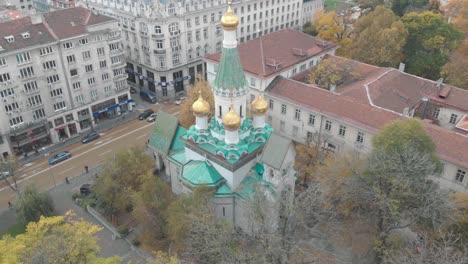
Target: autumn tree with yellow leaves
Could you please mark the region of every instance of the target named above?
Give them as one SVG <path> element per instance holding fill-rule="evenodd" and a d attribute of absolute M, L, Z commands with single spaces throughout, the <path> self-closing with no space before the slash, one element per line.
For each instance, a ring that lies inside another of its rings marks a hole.
<path fill-rule="evenodd" d="M 179 118 L 179 122 L 183 127 L 188 128 L 195 123 L 195 117 L 192 110 L 192 106 L 194 102 L 198 99 L 200 90 L 202 96 L 210 105 L 210 112 L 209 119 L 213 115 L 214 111 L 214 96 L 212 92 L 211 87 L 208 81 L 203 79 L 199 77 L 196 82 L 192 87 L 188 89 L 187 99 L 181 104 L 180 109 Z"/>
<path fill-rule="evenodd" d="M 337 51 L 337 55 L 347 57 L 349 57 L 350 53 L 350 46 L 352 41 L 350 37 L 351 31 L 352 31 L 350 22 L 346 16 L 341 16 L 335 13 L 334 11 L 326 13 L 322 10 L 319 10 L 316 15 L 313 21 L 315 28 L 318 33 L 317 37 L 325 40 L 330 41 L 341 46 Z"/>

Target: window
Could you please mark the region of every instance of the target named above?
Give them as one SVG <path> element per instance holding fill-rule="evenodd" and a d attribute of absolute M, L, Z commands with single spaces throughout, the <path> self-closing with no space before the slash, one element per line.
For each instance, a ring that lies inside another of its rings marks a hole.
<path fill-rule="evenodd" d="M 307 131 L 306 138 L 306 139 L 309 143 L 313 138 L 313 133 L 309 131 Z"/>
<path fill-rule="evenodd" d="M 301 110 L 300 109 L 296 109 L 295 112 L 295 120 L 300 120 Z"/>
<path fill-rule="evenodd" d="M 82 52 L 82 54 L 83 59 L 87 60 L 85 59 L 90 59 L 91 58 L 91 54 L 90 51 L 86 51 Z"/>
<path fill-rule="evenodd" d="M 73 89 L 77 89 L 81 88 L 81 82 L 74 82 L 72 85 Z"/>
<path fill-rule="evenodd" d="M 281 112 L 282 114 L 286 114 L 287 108 L 285 104 L 282 104 Z"/>
<path fill-rule="evenodd" d="M 203 15 L 203 23 L 207 23 L 208 22 L 207 19 L 207 15 Z"/>
<path fill-rule="evenodd" d="M 90 78 L 87 80 L 88 84 L 88 85 L 92 85 L 96 83 L 95 80 L 95 78 L 93 77 L 91 78 Z"/>
<path fill-rule="evenodd" d="M 163 41 L 164 40 L 157 40 L 155 41 L 156 45 L 156 48 L 159 49 L 163 49 L 164 48 Z"/>
<path fill-rule="evenodd" d="M 72 63 L 76 62 L 75 55 L 68 55 L 67 57 L 67 61 L 69 64 Z"/>
<path fill-rule="evenodd" d="M 177 34 L 179 33 L 179 29 L 178 24 L 177 22 L 174 22 L 170 24 L 169 27 L 169 31 L 171 35 Z"/>
<path fill-rule="evenodd" d="M 101 61 L 99 62 L 100 68 L 103 68 L 107 67 L 107 63 L 106 60 Z"/>
<path fill-rule="evenodd" d="M 221 27 L 222 26 L 218 25 L 216 27 L 216 36 L 221 36 L 222 32 Z"/>
<path fill-rule="evenodd" d="M 200 30 L 196 30 L 195 35 L 196 41 L 200 41 L 201 37 L 200 35 L 200 33 L 201 35 Z"/>
<path fill-rule="evenodd" d="M 433 118 L 438 119 L 440 112 L 440 108 L 435 108 L 434 107 L 433 112 L 432 114 Z"/>
<path fill-rule="evenodd" d="M 110 84 L 109 86 L 105 86 L 104 89 L 104 91 L 106 94 L 110 94 L 112 91 L 112 87 Z"/>
<path fill-rule="evenodd" d="M 292 132 L 293 136 L 297 136 L 298 132 L 298 127 L 297 126 L 293 126 L 293 131 Z"/>
<path fill-rule="evenodd" d="M 52 53 L 53 52 L 53 48 L 51 46 L 49 47 L 41 48 L 40 51 L 40 56 L 41 56 Z"/>
<path fill-rule="evenodd" d="M 109 44 L 109 48 L 111 52 L 114 51 L 119 50 L 120 48 L 120 46 L 118 42 L 114 43 Z"/>
<path fill-rule="evenodd" d="M 44 71 L 45 70 L 55 69 L 56 67 L 56 63 L 53 59 L 52 61 L 48 61 L 44 63 L 43 64 Z"/>
<path fill-rule="evenodd" d="M 325 130 L 330 131 L 331 131 L 332 123 L 331 121 L 326 121 L 325 128 Z"/>
<path fill-rule="evenodd" d="M 274 108 L 274 104 L 273 100 L 270 99 L 269 102 L 269 109 L 273 109 Z"/>
<path fill-rule="evenodd" d="M 272 122 L 272 117 L 273 116 L 269 115 L 268 114 L 267 119 L 268 124 L 270 124 L 271 126 Z"/>
<path fill-rule="evenodd" d="M 33 116 L 34 120 L 38 120 L 39 119 L 44 118 L 46 117 L 45 112 L 46 111 L 42 108 L 37 110 L 36 109 L 33 113 Z"/>
<path fill-rule="evenodd" d="M 97 48 L 97 53 L 99 56 L 104 55 L 105 55 L 105 48 L 104 47 L 101 47 Z"/>
<path fill-rule="evenodd" d="M 37 96 L 32 96 L 27 99 L 27 106 L 31 106 L 42 105 L 42 100 L 40 95 L 35 95 Z"/>
<path fill-rule="evenodd" d="M 88 72 L 92 72 L 93 71 L 93 67 L 92 64 L 88 64 L 90 65 L 85 65 L 85 70 L 88 74 Z"/>
<path fill-rule="evenodd" d="M 4 74 L 0 74 L 0 83 L 2 83 L 10 80 L 10 74 L 8 73 L 2 73 Z"/>
<path fill-rule="evenodd" d="M 7 112 L 13 111 L 19 109 L 19 106 L 17 102 L 14 102 L 14 103 L 6 105 L 5 106 L 6 113 Z"/>
<path fill-rule="evenodd" d="M 65 42 L 67 43 L 63 43 L 63 48 L 65 49 L 69 49 L 73 47 L 73 43 L 71 42 Z"/>
<path fill-rule="evenodd" d="M 192 43 L 192 32 L 190 31 L 188 32 L 187 33 L 187 41 L 188 43 Z"/>
<path fill-rule="evenodd" d="M 98 98 L 98 93 L 96 89 L 90 91 L 91 98 L 95 99 Z"/>
<path fill-rule="evenodd" d="M 28 67 L 20 69 L 20 75 L 22 79 L 30 78 L 34 76 L 34 71 L 32 66 L 31 66 L 29 67 Z"/>
<path fill-rule="evenodd" d="M 78 73 L 77 69 L 71 69 L 70 71 L 70 75 L 73 77 L 78 75 Z"/>
<path fill-rule="evenodd" d="M 284 121 L 280 121 L 280 131 L 284 132 L 285 130 L 285 122 Z"/>
<path fill-rule="evenodd" d="M 59 89 L 54 89 L 50 91 L 50 93 L 51 97 L 55 97 L 61 95 L 63 94 L 61 93 L 63 93 L 61 88 L 57 88 Z"/>
<path fill-rule="evenodd" d="M 6 59 L 4 58 L 0 58 L 0 66 L 3 66 L 7 65 Z"/>
<path fill-rule="evenodd" d="M 22 116 L 17 116 L 19 117 L 15 117 L 9 120 L 10 121 L 10 125 L 13 126 L 21 124 L 24 122 Z"/>
<path fill-rule="evenodd" d="M 222 48 L 222 43 L 221 42 L 217 42 L 216 45 L 216 52 L 221 52 Z"/>
<path fill-rule="evenodd" d="M 196 18 L 195 16 L 195 24 L 197 25 L 201 24 L 200 23 L 198 15 Z"/>
<path fill-rule="evenodd" d="M 173 65 L 176 65 L 180 63 L 180 61 L 179 57 L 180 57 L 178 53 L 175 53 L 172 55 Z"/>
<path fill-rule="evenodd" d="M 204 28 L 203 31 L 203 35 L 205 39 L 208 39 L 208 28 Z"/>
<path fill-rule="evenodd" d="M 460 169 L 459 170 L 458 168 L 457 173 L 455 177 L 455 181 L 460 182 L 458 183 L 463 183 L 465 175 L 466 175 L 466 171 L 464 171 Z"/>
<path fill-rule="evenodd" d="M 111 57 L 111 64 L 116 64 L 122 62 L 122 56 L 118 55 L 120 56 L 117 56 Z"/>
<path fill-rule="evenodd" d="M 256 79 L 253 77 L 251 77 L 250 80 L 250 86 L 252 87 L 256 87 Z"/>
<path fill-rule="evenodd" d="M 66 106 L 65 102 L 62 101 L 62 102 L 55 103 L 53 106 L 55 111 L 58 111 L 62 109 L 66 108 Z"/>
<path fill-rule="evenodd" d="M 222 118 L 222 106 L 218 106 L 218 111 L 219 109 L 218 113 L 219 111 L 219 118 Z"/>
<path fill-rule="evenodd" d="M 102 80 L 104 81 L 109 79 L 109 74 L 108 73 L 104 73 L 103 75 L 102 73 Z"/>
<path fill-rule="evenodd" d="M 80 39 L 79 42 L 80 45 L 83 45 L 88 44 L 88 39 L 86 38 L 82 39 Z"/>
<path fill-rule="evenodd" d="M 21 53 L 16 55 L 17 64 L 19 65 L 22 64 L 26 63 L 31 61 L 31 57 L 29 52 L 24 52 L 26 53 Z"/>
<path fill-rule="evenodd" d="M 190 28 L 191 26 L 191 20 L 189 17 L 186 21 L 187 28 Z"/>
<path fill-rule="evenodd" d="M 344 137 L 346 133 L 346 127 L 342 125 L 341 126 L 340 124 L 339 129 L 338 135 Z"/>
<path fill-rule="evenodd" d="M 25 83 L 24 86 L 24 90 L 26 93 L 30 93 L 38 90 L 38 86 L 36 81 L 30 81 L 32 82 Z"/>
<path fill-rule="evenodd" d="M 155 26 L 154 28 L 155 34 L 162 34 L 162 30 L 160 26 Z"/>
<path fill-rule="evenodd" d="M 310 114 L 309 116 L 308 123 L 310 125 L 314 125 L 315 121 L 315 115 Z"/>
<path fill-rule="evenodd" d="M 456 123 L 458 116 L 457 114 L 451 114 L 451 116 L 449 122 L 449 123 L 454 124 Z"/>
<path fill-rule="evenodd" d="M 356 140 L 357 143 L 363 143 L 364 137 L 364 133 L 362 132 L 358 132 Z"/>
<path fill-rule="evenodd" d="M 120 68 L 118 69 L 114 69 L 113 72 L 115 78 L 116 76 L 124 74 L 125 72 L 124 68 Z"/>
<path fill-rule="evenodd" d="M 175 14 L 175 6 L 172 2 L 170 5 L 169 3 L 168 9 L 168 13 L 172 15 L 173 14 Z"/>

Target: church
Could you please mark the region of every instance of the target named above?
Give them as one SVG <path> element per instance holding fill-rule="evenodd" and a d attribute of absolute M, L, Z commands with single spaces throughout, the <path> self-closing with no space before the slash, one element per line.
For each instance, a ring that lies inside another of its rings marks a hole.
<path fill-rule="evenodd" d="M 228 9 L 221 19 L 224 34 L 222 54 L 217 74 L 211 85 L 214 96 L 215 112 L 209 119 L 210 106 L 200 93 L 198 98 L 191 107 L 196 121 L 188 130 L 180 126 L 176 117 L 160 111 L 157 117 L 154 131 L 150 139 L 149 146 L 155 156 L 157 169 L 164 171 L 171 184 L 172 191 L 176 194 L 188 193 L 198 187 L 208 187 L 214 190 L 213 203 L 217 217 L 225 219 L 247 230 L 252 228 L 246 218 L 246 206 L 253 198 L 256 191 L 268 192 L 268 196 L 274 199 L 283 189 L 294 189 L 295 175 L 294 165 L 295 151 L 293 141 L 274 133 L 272 128 L 265 121 L 268 104 L 261 93 L 250 104 L 250 117 L 247 116 L 247 104 L 248 86 L 238 54 L 236 32 L 239 22 L 238 17 L 233 13 L 230 3 Z"/>

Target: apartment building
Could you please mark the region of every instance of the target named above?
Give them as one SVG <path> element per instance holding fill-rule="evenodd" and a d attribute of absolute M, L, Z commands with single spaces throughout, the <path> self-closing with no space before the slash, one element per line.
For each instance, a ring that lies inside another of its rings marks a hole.
<path fill-rule="evenodd" d="M 110 16 L 120 21 L 120 26 L 123 31 L 123 39 L 126 53 L 128 78 L 130 85 L 137 87 L 143 87 L 155 92 L 159 100 L 171 100 L 185 94 L 188 84 L 195 81 L 197 74 L 205 75 L 206 67 L 202 59 L 205 55 L 221 51 L 222 45 L 222 29 L 220 20 L 227 7 L 227 0 L 204 0 L 141 2 L 131 1 L 97 0 L 79 1 L 77 4 Z M 302 0 L 248 0 L 246 1 L 233 1 L 233 11 L 239 16 L 240 24 L 237 30 L 237 38 L 240 43 L 286 28 L 302 28 Z"/>
<path fill-rule="evenodd" d="M 317 11 L 324 8 L 324 2 L 320 0 L 304 0 L 303 4 L 302 5 L 302 24 L 304 24 L 308 22 L 311 22 L 315 15 Z"/>
<path fill-rule="evenodd" d="M 12 153 L 18 155 L 48 144 L 60 142 L 90 128 L 101 119 L 114 117 L 124 111 L 131 110 L 132 104 L 126 81 L 124 50 L 121 41 L 121 31 L 116 20 L 106 16 L 97 14 L 83 8 L 73 8 L 37 15 L 0 23 L 0 31 L 2 35 L 0 42 L 0 120 L 0 152 L 4 158 Z"/>

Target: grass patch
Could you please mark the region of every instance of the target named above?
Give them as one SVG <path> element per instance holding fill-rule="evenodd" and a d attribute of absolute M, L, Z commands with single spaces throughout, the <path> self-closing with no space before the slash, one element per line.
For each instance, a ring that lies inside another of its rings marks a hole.
<path fill-rule="evenodd" d="M 0 237 L 4 237 L 3 236 L 8 234 L 12 236 L 13 237 L 18 236 L 16 235 L 22 234 L 26 232 L 26 226 L 27 224 L 21 222 L 17 222 L 16 224 L 8 229 L 4 232 L 0 234 Z"/>

